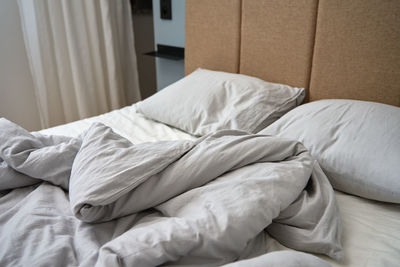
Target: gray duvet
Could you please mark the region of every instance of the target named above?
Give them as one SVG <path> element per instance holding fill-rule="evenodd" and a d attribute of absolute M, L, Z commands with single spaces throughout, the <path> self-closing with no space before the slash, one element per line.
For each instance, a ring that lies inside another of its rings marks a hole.
<path fill-rule="evenodd" d="M 264 230 L 286 246 L 302 251 L 325 254 L 337 259 L 343 257 L 340 242 L 340 222 L 332 188 L 318 164 L 299 142 L 265 135 L 253 135 L 238 131 L 220 131 L 203 137 L 195 141 L 173 141 L 133 144 L 100 123 L 94 124 L 78 138 L 47 136 L 29 132 L 4 119 L 0 119 L 0 266 L 125 266 L 196 265 L 216 266 L 234 262 L 236 266 L 275 266 L 301 262 L 306 266 L 325 266 L 326 263 L 308 254 L 294 252 L 260 256 L 266 252 Z"/>

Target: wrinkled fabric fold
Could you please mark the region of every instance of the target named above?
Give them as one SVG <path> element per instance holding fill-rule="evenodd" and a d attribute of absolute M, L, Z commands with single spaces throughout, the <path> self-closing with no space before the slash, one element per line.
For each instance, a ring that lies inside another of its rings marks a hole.
<path fill-rule="evenodd" d="M 61 136 L 45 136 L 37 133 L 32 134 L 21 127 L 3 118 L 0 119 L 0 190 L 11 189 L 22 186 L 32 185 L 42 181 L 47 181 L 64 189 L 68 190 L 72 164 L 81 145 L 81 140 L 78 138 L 73 138 Z"/>
<path fill-rule="evenodd" d="M 257 256 L 248 254 L 250 245 L 254 254 L 262 254 L 265 246 L 262 236 L 265 229 L 279 241 L 289 247 L 315 253 L 322 253 L 339 260 L 343 256 L 340 241 L 340 222 L 332 188 L 318 164 L 300 142 L 266 135 L 255 135 L 239 131 L 224 130 L 205 136 L 194 141 L 167 141 L 133 144 L 99 122 L 94 124 L 77 138 L 32 134 L 4 119 L 0 119 L 0 156 L 1 160 L 0 177 L 8 177 L 0 185 L 16 180 L 11 185 L 18 187 L 44 181 L 65 189 L 68 203 L 73 220 L 110 224 L 116 222 L 127 216 L 139 217 L 150 210 L 156 211 L 158 215 L 145 219 L 102 245 L 87 265 L 105 266 L 109 265 L 152 266 L 173 262 L 178 264 L 221 265 L 244 257 Z M 40 196 L 42 202 L 50 203 L 46 196 Z M 53 186 L 45 183 L 47 193 Z"/>

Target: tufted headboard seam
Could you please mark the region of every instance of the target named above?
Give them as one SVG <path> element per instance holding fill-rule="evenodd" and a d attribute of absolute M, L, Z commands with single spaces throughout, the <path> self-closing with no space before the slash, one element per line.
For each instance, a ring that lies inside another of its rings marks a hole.
<path fill-rule="evenodd" d="M 296 0 L 270 0 L 266 1 L 242 0 L 186 0 L 186 16 L 185 73 L 188 74 L 198 67 L 250 75 L 269 81 L 306 88 L 310 101 L 328 98 L 342 98 L 375 101 L 400 106 L 400 1 L 390 0 Z"/>

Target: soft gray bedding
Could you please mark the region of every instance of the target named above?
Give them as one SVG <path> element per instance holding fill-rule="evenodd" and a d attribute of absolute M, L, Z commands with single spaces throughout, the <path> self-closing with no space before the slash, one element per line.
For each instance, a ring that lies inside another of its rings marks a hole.
<path fill-rule="evenodd" d="M 263 135 L 252 135 L 238 131 L 220 131 L 203 137 L 195 141 L 175 141 L 133 144 L 102 124 L 95 124 L 78 138 L 72 138 L 32 134 L 4 119 L 0 119 L 0 208 L 0 266 L 153 266 L 162 264 L 173 265 L 219 265 L 260 255 L 265 252 L 264 229 L 286 246 L 299 250 L 325 254 L 337 259 L 343 257 L 340 242 L 340 225 L 333 190 L 318 164 L 301 144 L 295 141 Z M 326 264 L 298 252 L 288 255 L 273 255 L 253 259 L 257 264 L 283 262 L 310 261 L 322 266 Z"/>

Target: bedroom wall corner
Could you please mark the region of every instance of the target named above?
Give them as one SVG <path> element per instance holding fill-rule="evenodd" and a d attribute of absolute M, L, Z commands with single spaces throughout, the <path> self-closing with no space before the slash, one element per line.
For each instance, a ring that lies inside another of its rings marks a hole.
<path fill-rule="evenodd" d="M 41 129 L 41 125 L 37 106 L 34 94 L 34 86 L 25 49 L 19 11 L 16 0 L 2 0 L 0 3 L 0 36 L 2 36 L 0 43 L 0 116 L 19 124 L 23 127 L 29 130 L 37 130 Z"/>
<path fill-rule="evenodd" d="M 153 9 L 154 31 L 154 40 L 155 50 L 157 50 L 157 44 L 179 47 L 184 47 L 185 33 L 185 0 L 171 0 L 172 12 L 172 19 L 170 20 L 160 19 L 160 0 L 153 0 Z M 174 60 L 156 57 L 156 69 L 157 91 L 162 89 L 180 79 L 184 76 L 184 60 Z"/>

